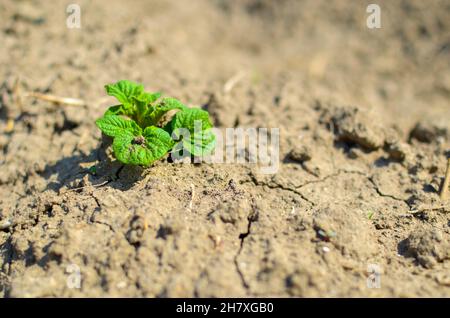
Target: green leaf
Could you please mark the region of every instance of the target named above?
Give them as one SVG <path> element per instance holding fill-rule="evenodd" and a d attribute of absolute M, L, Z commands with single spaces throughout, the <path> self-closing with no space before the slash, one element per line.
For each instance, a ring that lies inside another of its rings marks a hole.
<path fill-rule="evenodd" d="M 212 153 L 215 147 L 216 143 L 215 135 L 213 133 L 211 129 L 206 130 L 208 131 L 203 131 L 199 133 L 189 140 L 185 140 L 181 141 L 183 144 L 184 149 L 193 155 L 198 157 L 202 157 Z"/>
<path fill-rule="evenodd" d="M 110 84 L 105 86 L 106 91 L 108 95 L 116 97 L 119 101 L 121 103 L 127 108 L 133 106 L 133 97 L 137 97 L 141 95 L 144 89 L 143 85 L 126 80 L 122 80 L 114 84 Z"/>
<path fill-rule="evenodd" d="M 132 144 L 132 143 L 136 136 L 135 136 L 129 131 L 125 131 L 121 134 L 116 136 L 114 139 L 112 147 L 114 152 L 115 157 L 121 162 L 125 164 L 131 163 L 130 162 L 130 155 L 132 151 L 135 151 L 134 147 L 137 146 Z"/>
<path fill-rule="evenodd" d="M 140 95 L 140 99 L 143 100 L 144 100 L 148 103 L 146 104 L 154 103 L 159 97 L 160 99 L 161 93 L 157 92 L 158 93 L 152 93 L 144 92 Z"/>
<path fill-rule="evenodd" d="M 176 109 L 183 110 L 188 108 L 175 98 L 164 98 L 160 103 L 154 106 L 148 108 L 146 114 L 144 114 L 144 118 L 143 122 L 144 126 L 153 126 L 157 125 L 163 116 L 169 111 Z"/>
<path fill-rule="evenodd" d="M 145 129 L 143 135 L 146 140 L 146 147 L 149 149 L 153 149 L 153 153 L 161 153 L 161 157 L 170 150 L 174 146 L 174 142 L 169 134 L 164 130 L 158 127 L 150 126 Z"/>
<path fill-rule="evenodd" d="M 148 107 L 149 105 L 150 104 L 154 102 L 159 98 L 160 94 L 158 93 L 147 93 L 145 92 L 141 94 L 142 95 L 132 97 L 133 103 L 134 104 L 136 105 L 138 113 L 143 115 L 150 107 Z"/>
<path fill-rule="evenodd" d="M 161 107 L 168 109 L 179 109 L 181 110 L 186 109 L 190 109 L 187 107 L 177 99 L 168 97 L 166 98 L 164 98 L 160 104 Z"/>
<path fill-rule="evenodd" d="M 156 108 L 150 104 L 154 102 L 160 97 L 160 93 L 149 93 L 145 92 L 140 95 L 132 98 L 133 102 L 136 107 L 136 112 L 132 115 L 136 120 L 139 125 L 144 128 L 148 126 L 156 125 L 158 123 L 152 121 L 147 114 L 151 113 Z"/>
<path fill-rule="evenodd" d="M 211 129 L 212 125 L 207 112 L 198 108 L 186 108 L 177 113 L 171 121 L 165 128 L 173 136 L 175 140 L 182 142 L 183 148 L 190 152 L 193 156 L 203 156 L 212 152 L 215 147 L 215 136 Z M 190 134 L 189 140 L 181 140 L 183 136 L 183 129 L 187 129 Z"/>
<path fill-rule="evenodd" d="M 123 134 L 126 130 L 127 131 L 137 136 L 142 134 L 142 129 L 132 120 L 128 120 L 116 115 L 110 115 L 97 119 L 96 124 L 103 133 L 108 136 L 112 137 L 116 137 Z"/>
<path fill-rule="evenodd" d="M 141 96 L 137 97 L 133 97 L 133 102 L 136 107 L 136 110 L 132 116 L 135 119 L 139 126 L 144 127 L 142 128 L 146 127 L 143 125 L 143 116 L 146 111 L 147 111 L 148 107 L 147 108 L 148 103 L 146 99 L 143 97 L 139 97 Z"/>
<path fill-rule="evenodd" d="M 116 105 L 108 108 L 106 112 L 104 113 L 104 117 L 111 115 L 127 115 L 127 111 L 123 105 Z"/>
<path fill-rule="evenodd" d="M 114 139 L 113 146 L 113 150 L 115 155 L 118 160 L 125 164 L 148 166 L 165 155 L 170 150 L 174 143 L 169 134 L 162 129 L 157 127 L 146 127 L 142 136 L 135 136 L 130 131 L 126 131 Z"/>
<path fill-rule="evenodd" d="M 178 128 L 185 128 L 189 130 L 193 135 L 196 124 L 199 130 L 206 130 L 213 127 L 210 120 L 208 112 L 198 108 L 189 108 L 185 107 L 181 112 L 176 113 L 172 120 L 163 128 L 170 133 L 174 132 Z"/>

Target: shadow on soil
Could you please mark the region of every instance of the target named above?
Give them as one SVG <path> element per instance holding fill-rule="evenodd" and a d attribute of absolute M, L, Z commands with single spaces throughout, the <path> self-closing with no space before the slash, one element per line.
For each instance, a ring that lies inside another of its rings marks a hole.
<path fill-rule="evenodd" d="M 74 189 L 92 186 L 108 186 L 123 191 L 129 190 L 136 182 L 140 181 L 143 177 L 144 168 L 137 166 L 126 166 L 116 160 L 112 160 L 106 153 L 105 148 L 101 147 L 86 155 L 78 154 L 62 158 L 55 163 L 46 166 L 41 176 L 48 180 L 47 190 L 58 191 L 64 187 L 68 189 Z"/>

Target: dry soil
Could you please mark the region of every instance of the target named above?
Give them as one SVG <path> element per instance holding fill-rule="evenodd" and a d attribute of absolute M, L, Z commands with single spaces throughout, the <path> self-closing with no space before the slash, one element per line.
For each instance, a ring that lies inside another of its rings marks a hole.
<path fill-rule="evenodd" d="M 366 23 L 368 1 L 271 1 L 267 0 L 215 1 L 77 1 L 81 9 L 81 29 L 66 28 L 66 1 L 0 1 L 0 297 L 106 296 L 145 297 L 287 296 L 370 297 L 450 296 L 450 201 L 439 200 L 439 192 L 450 151 L 450 1 L 377 1 L 381 8 L 381 29 L 368 29 Z M 173 164 L 167 158 L 146 169 L 124 166 L 108 157 L 94 122 L 114 100 L 105 96 L 103 85 L 122 79 L 142 82 L 150 91 L 159 91 L 210 111 L 216 127 L 257 127 L 280 128 L 280 168 L 275 175 L 262 174 L 255 164 Z M 85 106 L 58 105 L 28 96 L 27 91 L 85 100 Z M 78 268 L 81 276 L 80 289 L 70 284 Z M 367 281 L 375 277 L 381 285 L 371 286 Z"/>

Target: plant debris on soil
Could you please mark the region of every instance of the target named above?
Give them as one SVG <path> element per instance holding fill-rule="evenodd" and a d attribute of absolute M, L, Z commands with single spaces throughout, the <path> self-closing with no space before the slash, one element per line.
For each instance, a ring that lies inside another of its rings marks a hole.
<path fill-rule="evenodd" d="M 80 1 L 82 28 L 66 28 L 66 4 L 62 2 L 4 0 L 0 8 L 0 297 L 105 297 L 225 297 L 256 296 L 401 297 L 450 296 L 450 198 L 440 198 L 450 151 L 450 8 L 449 1 L 380 1 L 382 29 L 366 28 L 368 1 L 283 0 L 203 1 L 134 1 L 131 7 L 120 1 Z M 147 88 L 208 110 L 216 128 L 251 127 L 280 128 L 280 165 L 276 174 L 261 174 L 256 164 L 180 164 L 165 158 L 149 168 L 122 165 L 112 155 L 94 122 L 114 100 L 104 97 L 103 85 L 124 78 L 145 84 Z M 370 288 L 367 282 L 374 264 L 381 270 L 379 288 Z M 79 268 L 80 286 L 68 284 L 74 268 Z"/>

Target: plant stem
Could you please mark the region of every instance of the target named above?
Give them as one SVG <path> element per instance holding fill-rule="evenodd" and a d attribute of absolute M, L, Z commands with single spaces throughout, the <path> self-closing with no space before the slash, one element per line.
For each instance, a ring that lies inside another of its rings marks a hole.
<path fill-rule="evenodd" d="M 446 173 L 442 186 L 441 190 L 440 197 L 442 200 L 446 200 L 448 192 L 448 189 L 450 185 L 450 158 L 448 158 L 447 165 Z"/>

